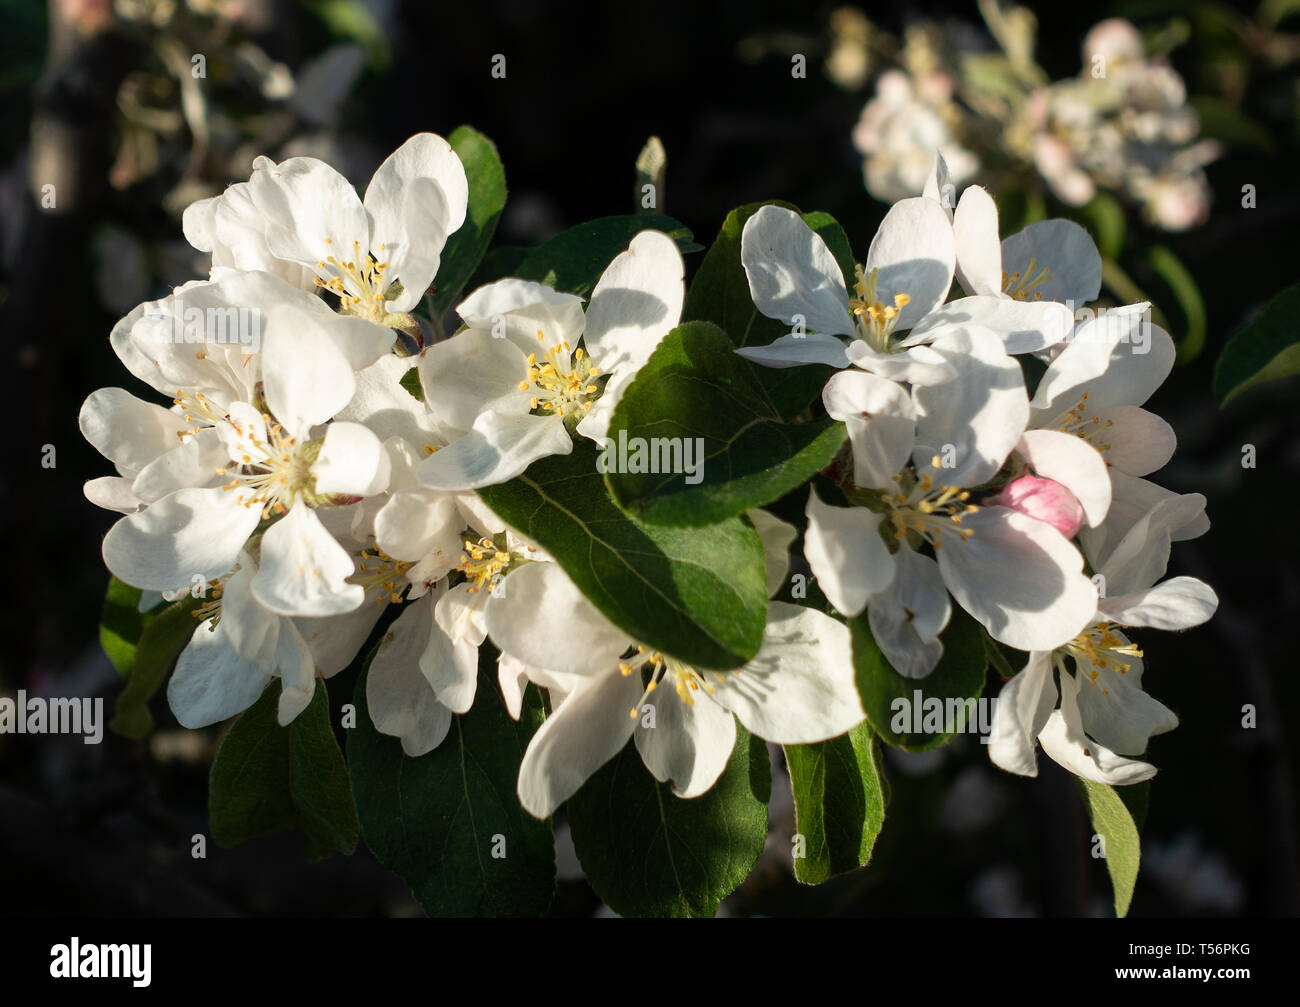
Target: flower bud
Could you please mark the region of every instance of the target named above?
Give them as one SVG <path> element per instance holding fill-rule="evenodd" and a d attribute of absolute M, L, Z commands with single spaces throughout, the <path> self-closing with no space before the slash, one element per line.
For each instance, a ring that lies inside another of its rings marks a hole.
<path fill-rule="evenodd" d="M 1027 473 L 1011 482 L 998 495 L 986 503 L 1003 506 L 1055 527 L 1065 538 L 1072 538 L 1084 523 L 1084 511 L 1076 498 L 1066 487 L 1057 482 Z"/>

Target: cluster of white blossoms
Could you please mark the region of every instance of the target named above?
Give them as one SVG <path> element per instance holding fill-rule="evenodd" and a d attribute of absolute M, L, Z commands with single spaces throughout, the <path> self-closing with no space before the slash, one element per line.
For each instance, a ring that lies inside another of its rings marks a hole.
<path fill-rule="evenodd" d="M 605 441 L 615 404 L 683 312 L 684 260 L 667 234 L 643 229 L 603 272 L 589 299 L 511 277 L 475 289 L 456 308 L 464 326 L 410 357 L 398 336 L 437 273 L 446 241 L 465 221 L 469 187 L 461 160 L 440 136 L 417 134 L 382 163 L 362 198 L 336 170 L 313 158 L 256 159 L 250 179 L 185 211 L 185 237 L 211 258 L 211 273 L 127 314 L 110 337 L 124 366 L 167 401 L 154 404 L 117 387 L 95 391 L 81 408 L 81 431 L 118 472 L 86 484 L 92 502 L 123 514 L 102 543 L 107 568 L 143 593 L 141 609 L 191 593 L 204 599 L 167 691 L 183 726 L 209 726 L 246 710 L 279 678 L 279 723 L 288 724 L 310 704 L 317 683 L 350 665 L 390 606 L 402 606 L 375 649 L 365 684 L 373 724 L 415 757 L 435 749 L 476 699 L 480 646 L 494 642 L 505 708 L 517 719 L 528 682 L 548 691 L 550 713 L 521 760 L 518 796 L 533 815 L 547 816 L 632 738 L 649 772 L 687 798 L 708 791 L 728 763 L 740 723 L 769 742 L 800 745 L 838 736 L 863 721 L 848 627 L 817 609 L 772 600 L 761 648 L 743 668 L 720 671 L 696 667 L 630 636 L 599 612 L 544 550 L 505 525 L 475 491 L 509 481 L 543 457 L 572 454 L 576 438 Z M 1171 368 L 1173 344 L 1134 304 L 1076 327 L 1072 308 L 1097 296 L 1101 263 L 1087 233 L 1067 221 L 1046 221 L 1000 242 L 996 209 L 984 189 L 968 188 L 950 212 L 952 182 L 940 157 L 921 196 L 900 201 L 886 216 L 850 291 L 828 247 L 793 212 L 767 205 L 746 223 L 741 254 L 756 307 L 794 329 L 771 345 L 741 351 L 766 367 L 826 362 L 839 369 L 822 395 L 828 414 L 845 422 L 853 451 L 845 508 L 810 495 L 805 553 L 828 599 L 845 618 L 866 611 L 875 640 L 901 674 L 922 679 L 937 666 L 952 596 L 1000 642 L 1031 653 L 1028 666 L 1005 687 L 991 752 L 1009 770 L 1033 773 L 1035 737 L 1051 755 L 1085 777 L 1128 783 L 1154 771 L 1131 757 L 1174 717 L 1141 690 L 1138 654 L 1120 626 L 1190 627 L 1210 616 L 1214 594 L 1190 577 L 1162 582 L 1171 542 L 1206 530 L 1203 497 L 1171 494 L 1143 478 L 1171 456 L 1172 430 L 1141 406 Z M 769 598 L 782 591 L 797 530 L 760 509 L 749 511 L 766 551 Z M 1031 400 L 1013 353 L 1051 361 Z M 647 697 L 662 687 L 652 718 L 641 717 Z M 956 275 L 967 296 L 947 299 Z M 407 390 L 418 367 L 420 397 Z"/>
<path fill-rule="evenodd" d="M 1141 34 L 1130 22 L 1115 17 L 1095 25 L 1083 40 L 1081 72 L 1075 77 L 1053 82 L 1032 60 L 1033 19 L 1002 14 L 990 26 L 1007 55 L 1003 61 L 959 51 L 961 39 L 949 39 L 939 26 L 922 23 L 909 28 L 898 56 L 899 65 L 882 72 L 851 136 L 862 157 L 865 185 L 875 198 L 891 203 L 917 191 L 936 149 L 945 157 L 957 185 L 975 179 L 984 167 L 996 171 L 1008 158 L 1037 172 L 1058 199 L 1071 206 L 1086 205 L 1101 188 L 1123 193 L 1141 207 L 1145 218 L 1163 230 L 1182 231 L 1205 222 L 1211 198 L 1203 167 L 1220 155 L 1217 142 L 1199 138 L 1200 124 L 1180 75 L 1164 59 L 1148 57 Z"/>
<path fill-rule="evenodd" d="M 923 196 L 898 201 L 882 220 L 851 292 L 830 249 L 794 212 L 765 206 L 745 225 L 742 257 L 757 308 L 794 329 L 768 346 L 738 351 L 758 363 L 779 368 L 815 362 L 839 368 L 823 390 L 826 412 L 846 423 L 852 455 L 839 480 L 847 507 L 821 499 L 814 487 L 808 501 L 805 555 L 827 600 L 845 617 L 866 614 L 875 642 L 900 675 L 922 680 L 936 669 L 953 598 L 999 643 L 1029 653 L 1027 666 L 1006 684 L 996 706 L 989 755 L 1008 771 L 1034 776 L 1036 739 L 1051 757 L 1081 777 L 1114 785 L 1138 782 L 1155 774 L 1141 759 L 1150 736 L 1176 727 L 1176 716 L 1141 689 L 1141 651 L 1125 636 L 1124 627 L 1187 628 L 1208 620 L 1218 602 L 1210 587 L 1192 577 L 1163 578 L 1173 543 L 1208 531 L 1203 495 L 1173 493 L 1144 478 L 1167 463 L 1176 446 L 1172 428 L 1141 406 L 1166 378 L 1175 359 L 1171 336 L 1148 321 L 1145 302 L 1095 314 L 1081 309 L 1099 294 L 1101 258 L 1085 230 L 1065 220 L 1042 221 L 1000 241 L 996 206 L 984 188 L 967 187 L 951 211 L 953 184 L 938 156 Z M 1033 354 L 1048 365 L 1031 396 L 1016 354 Z M 955 277 L 965 296 L 947 300 Z"/>

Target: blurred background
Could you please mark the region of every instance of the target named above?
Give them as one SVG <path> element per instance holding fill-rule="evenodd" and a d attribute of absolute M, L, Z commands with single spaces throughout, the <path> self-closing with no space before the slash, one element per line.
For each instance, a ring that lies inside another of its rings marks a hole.
<path fill-rule="evenodd" d="M 707 246 L 731 207 L 774 197 L 836 216 L 861 259 L 889 200 L 917 192 L 937 146 L 960 182 L 988 183 L 999 197 L 1004 235 L 1039 217 L 1069 215 L 1090 227 L 1107 257 L 1105 301 L 1153 300 L 1179 345 L 1179 365 L 1150 405 L 1178 431 L 1179 451 L 1158 482 L 1208 496 L 1212 532 L 1175 548 L 1170 572 L 1208 579 L 1223 601 L 1207 627 L 1148 640 L 1146 687 L 1180 715 L 1182 727 L 1153 741 L 1154 781 L 1132 916 L 1297 915 L 1300 908 L 1296 741 L 1300 534 L 1288 501 L 1300 483 L 1300 387 L 1294 379 L 1260 387 L 1221 411 L 1210 389 L 1220 349 L 1261 304 L 1297 279 L 1300 3 L 1128 2 L 1019 8 L 983 3 L 779 4 L 755 0 L 633 7 L 483 0 L 470 4 L 373 0 L 0 0 L 0 402 L 14 455 L 0 469 L 6 584 L 0 614 L 0 695 L 103 696 L 110 712 L 121 681 L 98 646 L 97 623 L 107 581 L 98 544 L 115 516 L 87 504 L 80 486 L 110 469 L 77 432 L 77 409 L 97 386 L 134 384 L 106 340 L 112 324 L 136 304 L 207 271 L 180 233 L 184 206 L 247 176 L 256 154 L 325 158 L 358 184 L 409 134 L 472 124 L 497 142 L 511 190 L 496 242 L 531 245 L 588 218 L 634 211 L 635 158 L 653 134 L 668 152 L 660 210 L 687 224 Z M 147 742 L 0 735 L 0 913 L 418 915 L 409 891 L 365 852 L 305 864 L 297 837 L 283 833 L 191 860 L 190 836 L 206 831 L 206 776 L 218 733 L 179 730 L 161 698 L 153 705 L 160 727 Z M 723 913 L 915 916 L 1102 915 L 1112 911 L 1104 863 L 1089 857 L 1090 828 L 1072 780 L 1044 757 L 1036 781 L 1002 775 L 973 736 L 931 754 L 886 753 L 890 804 L 872 865 L 813 890 L 789 874 L 789 788 L 775 779 L 769 850 Z M 581 875 L 561 821 L 559 916 L 603 912 Z M 1257 467 L 1242 468 L 1243 446 L 1255 445 Z M 494 55 L 505 55 L 505 78 L 492 77 Z M 1244 706 L 1257 710 L 1256 727 L 1243 728 Z"/>

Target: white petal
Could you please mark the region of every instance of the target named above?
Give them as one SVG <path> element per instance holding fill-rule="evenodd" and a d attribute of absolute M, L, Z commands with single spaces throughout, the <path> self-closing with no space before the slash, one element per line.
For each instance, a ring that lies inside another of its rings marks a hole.
<path fill-rule="evenodd" d="M 1001 339 L 1008 353 L 1015 354 L 1037 351 L 1065 341 L 1074 325 L 1074 317 L 1064 305 L 1049 301 L 1018 301 L 1003 297 L 976 295 L 951 301 L 930 314 L 902 341 L 902 345 L 912 345 L 918 341 L 931 339 L 951 326 L 971 325 L 987 328 Z"/>
<path fill-rule="evenodd" d="M 356 387 L 353 369 L 324 331 L 318 316 L 285 306 L 272 308 L 267 316 L 262 357 L 266 401 L 274 417 L 294 436 L 304 436 L 312 426 L 325 422 L 346 406 L 353 396 Z"/>
<path fill-rule="evenodd" d="M 837 611 L 849 617 L 859 614 L 872 596 L 885 588 L 894 577 L 894 561 L 878 530 L 882 515 L 863 507 L 835 507 L 824 503 L 812 487 L 806 508 L 808 525 L 805 537 L 804 552 L 820 587 Z"/>
<path fill-rule="evenodd" d="M 355 572 L 352 559 L 325 528 L 313 510 L 300 501 L 262 535 L 260 568 L 252 584 L 253 594 L 262 605 L 274 612 L 290 616 L 324 616 L 341 614 L 357 608 L 364 599 L 364 588 L 345 580 Z"/>
<path fill-rule="evenodd" d="M 1002 268 L 1009 274 L 1018 272 L 1023 280 L 1033 259 L 1033 274 L 1036 278 L 1045 267 L 1051 274 L 1033 289 L 1048 301 L 1066 302 L 1076 309 L 1096 299 L 1100 291 L 1102 262 L 1096 246 L 1086 229 L 1071 221 L 1057 218 L 1034 223 L 1004 240 L 1001 247 Z"/>
<path fill-rule="evenodd" d="M 423 755 L 437 747 L 449 732 L 453 713 L 437 700 L 419 665 L 434 627 L 430 600 L 421 599 L 406 608 L 390 627 L 370 664 L 366 684 L 366 702 L 374 725 L 381 733 L 400 738 L 404 753 L 412 758 Z"/>
<path fill-rule="evenodd" d="M 1091 557 L 1098 571 L 1105 579 L 1107 596 L 1120 595 L 1149 588 L 1163 577 L 1167 566 L 1175 531 L 1193 521 L 1204 512 L 1206 498 L 1199 494 L 1174 495 L 1159 502 L 1142 516 L 1104 557 Z"/>
<path fill-rule="evenodd" d="M 467 638 L 453 639 L 444 631 L 435 615 L 428 645 L 419 660 L 419 667 L 438 701 L 454 713 L 467 713 L 473 702 L 477 684 L 478 644 Z M 443 603 L 449 595 L 438 599 L 435 605 Z"/>
<path fill-rule="evenodd" d="M 628 713 L 642 693 L 641 680 L 614 672 L 595 678 L 569 695 L 531 739 L 520 766 L 518 793 L 522 806 L 535 817 L 545 818 L 577 791 L 592 774 L 620 751 L 632 734 L 637 722 Z"/>
<path fill-rule="evenodd" d="M 997 640 L 1017 649 L 1050 651 L 1070 641 L 1084 629 L 1096 611 L 1097 593 L 1091 581 L 1082 573 L 1084 559 L 1077 549 L 1051 526 L 1000 506 L 987 506 L 965 517 L 961 527 L 974 533 L 969 537 L 944 535 L 936 558 L 950 592 Z"/>
<path fill-rule="evenodd" d="M 360 424 L 347 422 L 334 422 L 328 426 L 319 454 L 311 469 L 317 493 L 364 497 L 381 492 L 387 487 L 390 470 L 388 455 L 379 439 L 366 427 Z"/>
<path fill-rule="evenodd" d="M 1082 507 L 1089 526 L 1097 527 L 1105 517 L 1111 502 L 1111 481 L 1102 454 L 1080 437 L 1051 430 L 1027 430 L 1017 446 L 1017 451 L 1041 478 L 1053 480 L 1068 489 Z"/>
<path fill-rule="evenodd" d="M 1165 630 L 1183 630 L 1202 624 L 1212 617 L 1218 606 L 1218 597 L 1210 586 L 1197 578 L 1182 576 L 1169 579 L 1151 588 L 1113 597 L 1103 597 L 1098 604 L 1099 613 L 1109 621 L 1126 626 L 1149 627 Z"/>
<path fill-rule="evenodd" d="M 747 275 L 751 296 L 760 313 L 795 327 L 801 322 L 805 331 L 825 335 L 849 335 L 854 331 L 848 308 L 848 294 L 840 267 L 824 241 L 795 212 L 768 204 L 762 207 L 747 220 L 742 233 L 741 260 Z"/>
<path fill-rule="evenodd" d="M 1129 785 L 1149 779 L 1156 774 L 1155 767 L 1147 763 L 1123 757 L 1087 737 L 1084 733 L 1077 703 L 1078 684 L 1070 674 L 1061 677 L 1061 708 L 1052 713 L 1039 737 L 1044 751 L 1059 764 L 1076 775 L 1095 782 L 1111 785 Z"/>
<path fill-rule="evenodd" d="M 1087 405 L 1093 410 L 1119 405 L 1142 405 L 1163 382 L 1173 367 L 1175 348 L 1170 335 L 1147 319 L 1145 303 L 1112 310 L 1078 325 L 1065 348 L 1049 367 L 1036 389 L 1032 406 L 1045 415 L 1053 415 L 1071 407 L 1087 392 Z"/>
<path fill-rule="evenodd" d="M 182 489 L 118 521 L 104 538 L 103 553 L 106 566 L 120 579 L 142 589 L 167 590 L 189 585 L 195 576 L 208 580 L 223 576 L 234 565 L 243 546 L 260 521 L 260 508 L 243 505 L 240 493 L 214 489 Z"/>
<path fill-rule="evenodd" d="M 512 572 L 506 577 L 504 597 L 497 598 L 487 612 L 487 626 L 494 643 L 504 652 L 535 668 L 574 675 L 600 675 L 617 668 L 620 656 L 632 643 L 626 633 L 616 627 L 588 601 L 562 570 L 554 563 L 531 563 Z"/>
<path fill-rule="evenodd" d="M 214 487 L 223 481 L 217 470 L 226 466 L 230 456 L 217 430 L 204 427 L 142 468 L 131 485 L 133 494 L 146 503 L 152 503 L 177 490 L 190 487 Z"/>
<path fill-rule="evenodd" d="M 734 713 L 751 732 L 776 744 L 807 744 L 837 737 L 861 723 L 865 716 L 856 687 L 849 630 L 844 624 L 812 608 L 772 601 L 761 648 L 755 658 L 740 669 L 725 674 L 714 684 L 716 701 Z"/>
<path fill-rule="evenodd" d="M 507 710 L 512 719 L 518 721 L 522 710 L 524 692 L 528 683 L 528 665 L 502 652 L 498 659 L 498 681 Z"/>
<path fill-rule="evenodd" d="M 833 418 L 845 422 L 853 450 L 854 482 L 860 486 L 882 489 L 892 487 L 892 477 L 902 469 L 911 453 L 916 427 L 914 407 L 908 392 L 895 382 L 856 370 L 846 370 L 832 376 L 824 388 L 822 398 L 828 414 Z"/>
<path fill-rule="evenodd" d="M 1004 684 L 996 700 L 990 731 L 988 752 L 991 762 L 1008 772 L 1031 777 L 1037 776 L 1036 741 L 1052 713 L 1057 697 L 1050 652 L 1032 652 L 1024 669 Z"/>
<path fill-rule="evenodd" d="M 213 629 L 211 619 L 202 622 L 178 658 L 167 688 L 168 703 L 180 723 L 186 728 L 197 729 L 221 722 L 239 714 L 257 702 L 272 676 L 259 665 L 240 659 L 227 639 L 224 619 Z"/>
<path fill-rule="evenodd" d="M 913 387 L 913 396 L 917 414 L 916 445 L 911 456 L 920 471 L 930 471 L 935 455 L 945 462 L 950 456 L 954 464 L 933 473 L 936 483 L 973 487 L 993 477 L 1018 442 L 1029 420 L 1029 406 L 1020 365 L 1007 354 L 1000 340 L 988 330 L 972 327 L 949 329 L 931 346 L 957 371 L 957 378 L 940 386 Z"/>
<path fill-rule="evenodd" d="M 1176 448 L 1176 436 L 1172 427 L 1162 418 L 1138 406 L 1113 406 L 1090 412 L 1099 422 L 1095 426 L 1106 428 L 1095 439 L 1105 444 L 1104 459 L 1108 465 L 1133 476 L 1143 476 L 1162 468 L 1171 458 Z"/>
<path fill-rule="evenodd" d="M 265 239 L 274 256 L 311 267 L 331 254 L 343 261 L 357 261 L 369 251 L 369 221 L 362 202 L 349 182 L 332 167 L 314 158 L 294 157 L 277 164 L 264 157 L 255 159 L 248 190 L 254 205 L 267 222 Z"/>
<path fill-rule="evenodd" d="M 943 357 L 926 345 L 911 346 L 901 351 L 883 353 L 872 350 L 864 341 L 858 340 L 849 344 L 844 350 L 854 366 L 896 382 L 907 382 L 915 386 L 941 385 L 956 378 L 956 371 Z"/>
<path fill-rule="evenodd" d="M 594 362 L 605 373 L 633 373 L 643 365 L 667 332 L 678 325 L 684 297 L 684 263 L 675 242 L 661 231 L 647 230 L 635 235 L 627 249 L 610 263 L 595 286 L 586 314 L 585 345 Z M 611 395 L 608 385 L 601 400 Z"/>
<path fill-rule="evenodd" d="M 835 336 L 819 334 L 811 331 L 805 334 L 785 334 L 767 345 L 739 347 L 735 352 L 745 358 L 765 366 L 779 368 L 798 366 L 811 363 L 825 364 L 839 368 L 847 367 L 850 361 L 843 341 Z"/>
<path fill-rule="evenodd" d="M 119 388 L 101 388 L 92 393 L 82 405 L 78 419 L 79 427 L 84 437 L 104 456 L 129 473 L 135 474 L 163 454 L 179 447 L 178 433 L 190 430 L 191 426 L 181 416 L 153 403 L 146 402 Z"/>
<path fill-rule="evenodd" d="M 917 679 L 929 676 L 942 657 L 943 645 L 938 636 L 948 623 L 951 613 L 951 603 L 937 563 L 932 559 L 904 546 L 895 555 L 895 576 L 885 590 L 871 598 L 867 612 L 869 625 L 873 638 L 894 669 L 903 677 Z"/>
<path fill-rule="evenodd" d="M 792 525 L 759 508 L 755 508 L 746 512 L 759 535 L 764 549 L 768 597 L 778 593 L 785 582 L 789 569 L 789 549 L 798 536 L 798 530 Z"/>
<path fill-rule="evenodd" d="M 634 739 L 645 766 L 658 781 L 671 783 L 676 797 L 693 798 L 709 790 L 724 770 L 736 742 L 735 722 L 732 714 L 708 697 L 696 693 L 693 704 L 687 704 L 667 688 L 654 693 L 638 709 Z M 654 707 L 654 727 L 646 727 L 647 705 Z"/>
<path fill-rule="evenodd" d="M 221 588 L 221 613 L 220 628 L 238 656 L 268 669 L 273 668 L 281 622 L 280 617 L 263 608 L 251 594 L 251 582 L 257 570 L 256 562 L 246 552 L 240 555 L 240 568 L 223 582 Z"/>
<path fill-rule="evenodd" d="M 1141 755 L 1147 748 L 1151 736 L 1172 730 L 1178 726 L 1178 719 L 1174 713 L 1143 690 L 1140 681 L 1139 660 L 1131 664 L 1126 673 L 1121 674 L 1109 660 L 1104 668 L 1084 658 L 1080 662 L 1074 678 L 1079 687 L 1077 697 L 1081 720 L 1089 736 L 1118 754 L 1132 756 Z M 1124 643 L 1129 641 L 1121 634 L 1116 634 Z"/>
<path fill-rule="evenodd" d="M 956 243 L 952 226 L 943 208 L 931 199 L 917 197 L 899 201 L 891 207 L 873 238 L 864 268 L 867 274 L 879 269 L 876 290 L 877 300 L 892 305 L 895 293 L 906 293 L 911 300 L 900 312 L 896 325 L 900 331 L 911 327 L 942 303 L 951 285 L 956 261 Z"/>
<path fill-rule="evenodd" d="M 537 459 L 553 455 L 566 455 L 572 452 L 572 440 L 560 417 L 510 413 L 486 412 L 479 416 L 470 432 L 429 457 L 419 466 L 418 475 L 425 486 L 446 491 L 468 490 L 503 483 L 519 475 Z"/>
<path fill-rule="evenodd" d="M 475 647 L 480 646 L 487 636 L 487 614 L 495 605 L 496 600 L 489 589 L 479 590 L 470 582 L 463 582 L 442 594 L 435 607 L 435 620 L 449 639 L 458 643 L 464 641 Z"/>
<path fill-rule="evenodd" d="M 997 207 L 993 199 L 983 187 L 973 185 L 966 188 L 959 199 L 953 218 L 953 227 L 956 244 L 956 265 L 957 277 L 967 294 L 983 294 L 996 296 L 1002 293 L 1002 256 L 999 241 L 999 228 Z"/>
<path fill-rule="evenodd" d="M 528 367 L 526 354 L 510 339 L 494 337 L 487 329 L 472 329 L 423 350 L 419 360 L 419 373 L 426 400 L 436 421 L 447 431 L 469 431 L 479 416 L 489 411 L 519 413 L 528 413 L 530 393 L 518 387 L 527 378 Z"/>
<path fill-rule="evenodd" d="M 375 518 L 375 540 L 379 548 L 392 557 L 408 562 L 420 561 L 432 555 L 436 556 L 434 566 L 444 566 L 447 571 L 457 565 L 463 544 L 461 535 L 462 523 L 453 496 L 426 490 L 395 492 Z"/>
<path fill-rule="evenodd" d="M 134 513 L 144 503 L 132 490 L 133 479 L 114 476 L 108 476 L 89 480 L 83 486 L 83 492 L 87 500 L 99 507 L 125 514 Z"/>
<path fill-rule="evenodd" d="M 546 349 L 565 340 L 575 347 L 583 333 L 585 321 L 581 298 L 576 295 L 559 292 L 547 285 L 515 278 L 506 278 L 476 289 L 455 310 L 471 329 L 487 331 L 496 337 L 510 340 L 526 354 Z"/>
<path fill-rule="evenodd" d="M 281 680 L 281 692 L 277 707 L 277 721 L 282 726 L 287 726 L 304 710 L 309 706 L 315 693 L 316 683 L 316 670 L 313 655 L 303 638 L 290 621 L 283 621 L 278 639 L 276 659 L 277 672 Z"/>

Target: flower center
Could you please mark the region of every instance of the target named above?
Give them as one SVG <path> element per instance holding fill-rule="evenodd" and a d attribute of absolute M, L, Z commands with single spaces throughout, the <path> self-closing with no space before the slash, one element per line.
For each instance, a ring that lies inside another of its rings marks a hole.
<path fill-rule="evenodd" d="M 629 718 L 634 719 L 640 716 L 640 708 L 651 693 L 666 679 L 671 678 L 678 697 L 688 705 L 694 706 L 694 694 L 702 689 L 711 696 L 716 690 L 700 671 L 658 651 L 651 652 L 646 647 L 638 645 L 630 660 L 620 662 L 619 669 L 624 678 L 630 676 L 641 670 L 648 670 L 648 678 L 644 693 L 636 706 L 629 711 Z M 719 683 L 725 679 L 725 672 L 711 672 Z"/>
<path fill-rule="evenodd" d="M 1045 266 L 1037 270 L 1036 258 L 1031 258 L 1023 273 L 1019 271 L 1008 274 L 1004 269 L 1002 273 L 1002 290 L 1016 301 L 1042 300 L 1042 293 L 1035 289 L 1053 276 Z"/>
<path fill-rule="evenodd" d="M 526 378 L 518 383 L 519 391 L 532 391 L 531 408 L 536 414 L 553 414 L 564 417 L 577 413 L 586 415 L 599 391 L 597 384 L 593 381 L 601 372 L 581 347 L 573 351 L 567 341 L 560 341 L 546 351 L 541 363 L 535 353 L 528 356 Z M 537 329 L 538 342 L 545 340 L 543 330 Z"/>
<path fill-rule="evenodd" d="M 338 295 L 342 312 L 359 315 L 382 325 L 388 314 L 385 306 L 389 284 L 383 276 L 390 264 L 386 261 L 381 261 L 371 252 L 361 254 L 359 242 L 353 241 L 353 258 L 343 262 L 333 254 L 316 263 L 316 270 L 321 275 L 315 278 L 314 284 Z M 326 238 L 324 243 L 333 246 L 333 238 Z M 377 250 L 382 254 L 386 249 L 382 243 Z"/>
<path fill-rule="evenodd" d="M 877 298 L 878 269 L 873 269 L 868 275 L 862 266 L 855 264 L 855 276 L 854 291 L 858 296 L 849 300 L 849 307 L 857 322 L 861 337 L 877 352 L 893 352 L 890 337 L 901 311 L 910 301 L 910 295 L 903 293 L 894 293 L 892 305 L 886 305 Z"/>
<path fill-rule="evenodd" d="M 238 438 L 232 457 L 232 464 L 216 470 L 219 475 L 233 477 L 222 488 L 226 490 L 238 490 L 246 494 L 243 501 L 245 506 L 262 505 L 262 518 L 285 513 L 301 495 L 309 504 L 316 505 L 315 478 L 311 469 L 319 454 L 322 441 L 310 441 L 300 444 L 297 437 L 288 437 L 282 427 L 267 414 L 262 414 L 265 425 L 265 439 L 250 426 L 241 427 L 235 420 L 229 420 Z"/>
<path fill-rule="evenodd" d="M 1087 402 L 1090 393 L 1084 391 L 1079 400 L 1055 425 L 1060 432 L 1076 435 L 1104 454 L 1112 445 L 1100 440 L 1099 436 L 1113 426 L 1113 420 L 1107 420 L 1103 423 L 1099 416 L 1089 416 Z"/>
<path fill-rule="evenodd" d="M 208 630 L 214 632 L 220 620 L 221 614 L 221 600 L 224 590 L 221 578 L 214 578 L 208 582 L 209 591 L 203 604 L 191 611 L 191 616 L 195 618 L 200 624 L 208 619 L 212 620 Z M 237 564 L 226 577 L 233 575 L 240 568 Z"/>
<path fill-rule="evenodd" d="M 225 419 L 225 413 L 201 392 L 189 392 L 179 389 L 173 399 L 174 404 L 184 408 L 183 421 L 195 424 L 194 429 L 176 432 L 178 437 L 183 443 L 185 437 L 192 436 L 205 427 L 212 426 Z"/>
<path fill-rule="evenodd" d="M 1089 628 L 1058 650 L 1057 654 L 1062 653 L 1074 658 L 1077 666 L 1081 669 L 1085 660 L 1089 665 L 1088 681 L 1096 686 L 1100 670 L 1112 669 L 1125 676 L 1133 665 L 1124 658 L 1141 658 L 1143 653 L 1137 646 L 1113 629 L 1113 623 L 1101 622 Z M 1109 691 L 1103 687 L 1103 696 Z"/>
<path fill-rule="evenodd" d="M 968 540 L 974 533 L 972 529 L 961 527 L 964 515 L 975 513 L 979 510 L 978 506 L 968 503 L 971 493 L 959 487 L 943 484 L 936 485 L 930 472 L 925 472 L 909 487 L 904 487 L 904 477 L 900 474 L 891 477 L 899 487 L 899 492 L 884 497 L 898 540 L 902 541 L 913 535 L 919 540 L 930 544 L 936 552 L 942 548 L 944 532 Z M 935 456 L 930 464 L 937 470 L 942 466 L 939 456 Z"/>
<path fill-rule="evenodd" d="M 514 558 L 503 543 L 499 544 L 489 537 L 482 537 L 476 541 L 470 537 L 464 540 L 464 551 L 457 569 L 465 575 L 470 584 L 468 592 L 472 594 L 481 592 L 485 587 L 490 591 L 498 578 L 504 574 Z"/>
<path fill-rule="evenodd" d="M 389 603 L 396 604 L 402 600 L 401 593 L 409 586 L 404 574 L 415 564 L 405 561 L 395 560 L 377 547 L 362 550 L 356 562 L 356 572 L 347 578 L 347 582 L 361 586 L 367 593 L 373 589 L 380 589 L 376 601 L 381 606 Z"/>

